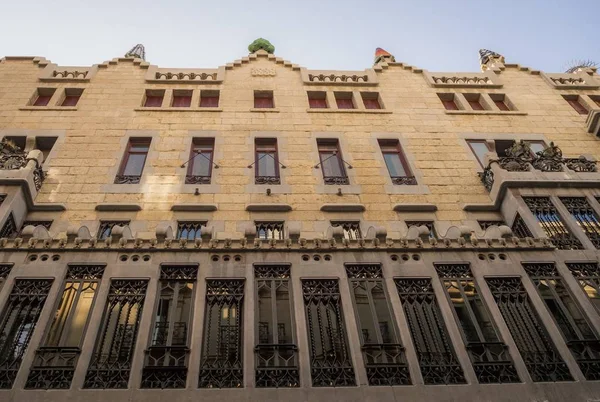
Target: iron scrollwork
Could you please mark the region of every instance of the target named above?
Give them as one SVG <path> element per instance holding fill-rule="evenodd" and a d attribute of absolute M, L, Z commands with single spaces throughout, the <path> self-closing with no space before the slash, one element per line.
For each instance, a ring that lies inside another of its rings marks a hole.
<path fill-rule="evenodd" d="M 207 185 L 211 183 L 211 176 L 191 175 L 186 175 L 185 180 L 185 184 L 198 184 Z"/>
<path fill-rule="evenodd" d="M 581 242 L 568 230 L 551 200 L 547 197 L 523 197 L 522 199 L 531 211 L 548 237 L 557 248 L 563 250 L 576 250 L 583 249 Z"/>
<path fill-rule="evenodd" d="M 141 179 L 141 175 L 117 175 L 114 180 L 114 184 L 139 184 Z"/>
<path fill-rule="evenodd" d="M 256 176 L 255 179 L 255 184 L 260 185 L 277 185 L 281 184 L 281 180 L 279 176 Z"/>
<path fill-rule="evenodd" d="M 27 389 L 69 389 L 73 378 L 77 361 L 81 353 L 80 347 L 39 347 L 36 351 L 36 355 L 34 361 L 33 366 L 29 374 L 25 387 Z"/>
<path fill-rule="evenodd" d="M 413 176 L 393 176 L 392 175 L 391 180 L 394 185 L 416 185 L 418 184 L 416 178 Z"/>
<path fill-rule="evenodd" d="M 349 179 L 347 176 L 324 176 L 324 184 L 327 185 L 348 185 L 350 184 Z"/>

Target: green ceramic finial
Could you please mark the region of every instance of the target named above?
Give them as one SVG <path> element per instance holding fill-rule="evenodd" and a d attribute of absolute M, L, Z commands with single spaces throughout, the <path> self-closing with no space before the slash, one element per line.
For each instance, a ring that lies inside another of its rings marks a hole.
<path fill-rule="evenodd" d="M 268 40 L 261 38 L 259 38 L 254 41 L 248 46 L 248 50 L 252 53 L 253 53 L 261 49 L 262 49 L 269 53 L 269 54 L 273 54 L 275 49 L 275 48 Z"/>

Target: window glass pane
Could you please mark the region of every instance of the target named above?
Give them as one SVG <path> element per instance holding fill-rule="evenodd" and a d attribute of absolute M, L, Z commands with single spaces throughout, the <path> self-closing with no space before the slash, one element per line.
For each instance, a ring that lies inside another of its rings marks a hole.
<path fill-rule="evenodd" d="M 286 344 L 293 343 L 292 334 L 291 310 L 288 286 L 287 282 L 281 282 L 276 290 L 276 300 L 277 324 L 278 344 Z"/>
<path fill-rule="evenodd" d="M 275 155 L 273 152 L 257 152 L 258 176 L 276 176 Z"/>
<path fill-rule="evenodd" d="M 341 163 L 339 159 L 339 153 L 329 152 L 320 152 L 320 155 L 322 163 L 324 176 L 329 176 L 327 177 L 334 176 L 344 176 L 341 167 Z"/>
<path fill-rule="evenodd" d="M 391 177 L 406 177 L 406 172 L 402 164 L 400 157 L 397 153 L 384 153 L 383 155 L 389 172 Z"/>
<path fill-rule="evenodd" d="M 212 151 L 203 150 L 201 154 L 196 154 L 192 162 L 192 170 L 191 174 L 195 176 L 209 176 L 210 172 L 212 156 Z"/>
<path fill-rule="evenodd" d="M 81 293 L 68 330 L 65 346 L 71 346 L 75 347 L 79 346 L 82 341 L 82 339 L 94 298 L 95 292 L 97 287 L 97 283 L 83 283 L 84 290 Z"/>
<path fill-rule="evenodd" d="M 130 154 L 127 161 L 127 164 L 123 172 L 123 175 L 130 176 L 137 176 L 141 175 L 144 165 L 146 157 L 146 154 Z"/>
<path fill-rule="evenodd" d="M 273 344 L 273 334 L 272 330 L 273 326 L 272 307 L 272 302 L 270 282 L 268 281 L 259 281 L 258 298 L 258 316 L 259 344 Z"/>
<path fill-rule="evenodd" d="M 62 335 L 70 312 L 73 306 L 77 292 L 80 283 L 67 282 L 58 308 L 55 314 L 54 319 L 51 325 L 46 343 L 46 346 L 60 346 L 60 339 Z"/>
<path fill-rule="evenodd" d="M 171 345 L 187 345 L 187 336 L 189 329 L 190 316 L 192 303 L 192 291 L 193 283 L 179 283 L 178 286 L 180 286 L 179 290 L 177 303 L 174 314 L 174 322 Z"/>
<path fill-rule="evenodd" d="M 526 141 L 530 147 L 532 152 L 535 154 L 544 150 L 545 148 L 545 143 L 540 141 Z"/>
<path fill-rule="evenodd" d="M 384 291 L 383 290 L 383 282 L 373 284 L 371 291 L 373 301 L 382 342 L 385 343 L 396 343 L 392 327 L 392 320 L 391 315 Z"/>
<path fill-rule="evenodd" d="M 361 333 L 364 344 L 377 344 L 378 343 L 377 333 L 375 329 L 373 316 L 372 314 L 368 296 L 368 289 L 369 283 L 365 281 L 357 282 L 359 281 L 353 283 L 356 307 L 359 318 Z"/>
<path fill-rule="evenodd" d="M 485 154 L 489 152 L 490 152 L 486 143 L 485 142 L 481 142 L 469 141 L 469 144 L 472 150 L 479 161 L 481 165 L 483 165 L 485 161 Z"/>

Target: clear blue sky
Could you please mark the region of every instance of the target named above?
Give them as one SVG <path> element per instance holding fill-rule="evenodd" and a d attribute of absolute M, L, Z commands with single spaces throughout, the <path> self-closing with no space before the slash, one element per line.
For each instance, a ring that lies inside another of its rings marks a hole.
<path fill-rule="evenodd" d="M 572 59 L 592 59 L 600 63 L 600 0 L 559 1 L 555 0 L 382 0 L 378 1 L 290 0 L 194 0 L 97 0 L 5 0 L 0 11 L 0 55 L 30 55 L 43 56 L 60 65 L 86 66 L 121 56 L 137 42 L 145 44 L 148 62 L 164 67 L 215 67 L 247 55 L 247 44 L 259 36 L 270 40 L 276 47 L 275 54 L 302 66 L 315 69 L 363 69 L 372 65 L 374 49 L 380 46 L 395 55 L 397 60 L 433 71 L 475 71 L 479 69 L 477 50 L 483 47 L 503 54 L 508 62 L 552 72 L 562 71 Z"/>

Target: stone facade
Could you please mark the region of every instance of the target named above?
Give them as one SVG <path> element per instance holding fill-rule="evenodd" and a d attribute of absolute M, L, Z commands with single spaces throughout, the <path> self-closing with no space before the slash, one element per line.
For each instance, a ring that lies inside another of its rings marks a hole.
<path fill-rule="evenodd" d="M 302 68 L 261 49 L 242 59 L 215 69 L 162 68 L 135 57 L 119 58 L 90 67 L 63 67 L 38 57 L 6 57 L 0 61 L 0 136 L 20 147 L 17 151 L 5 144 L 0 158 L 0 229 L 0 332 L 0 399 L 11 401 L 80 399 L 130 401 L 168 398 L 259 401 L 382 400 L 593 401 L 600 397 L 600 318 L 593 284 L 600 283 L 598 264 L 600 241 L 600 177 L 595 161 L 599 155 L 600 77 L 592 67 L 567 74 L 546 73 L 509 63 L 491 51 L 478 73 L 430 72 L 398 62 L 385 51 L 379 52 L 376 65 L 363 71 L 319 71 Z M 66 286 L 70 278 L 94 289 L 88 317 L 79 317 L 80 343 L 70 344 L 67 328 L 60 341 L 50 342 Z M 169 349 L 159 340 L 157 319 L 167 304 L 159 295 L 169 280 L 191 290 L 183 342 L 174 346 L 175 328 L 167 326 Z M 256 139 L 275 139 L 279 184 L 257 180 Z M 268 280 L 284 287 L 282 322 L 261 318 L 261 290 Z M 189 183 L 191 149 L 212 140 L 210 182 Z M 114 177 L 126 175 L 124 155 L 137 138 L 148 142 L 142 173 L 123 185 Z M 337 152 L 327 154 L 343 165 L 341 182 L 324 178 L 322 145 L 337 141 Z M 559 147 L 561 153 L 518 153 L 505 145 L 522 141 Z M 388 144 L 400 149 L 403 174 L 389 175 Z M 178 222 L 191 224 L 199 233 L 182 240 Z M 169 353 L 172 364 L 150 364 L 154 352 Z M 184 267 L 194 275 L 170 277 L 167 271 Z M 260 365 L 260 357 L 276 355 L 281 363 Z M 113 227 L 108 236 L 100 237 L 108 221 L 127 224 Z M 374 291 L 357 305 L 361 285 Z M 462 282 L 463 296 L 445 291 Z M 41 360 L 46 355 L 65 358 L 60 364 Z M 218 104 L 203 103 L 203 97 L 218 97 Z M 474 141 L 490 151 L 476 154 Z M 476 304 L 488 319 L 474 314 Z M 271 108 L 256 99 L 272 99 Z M 162 96 L 159 106 L 147 101 Z"/>

